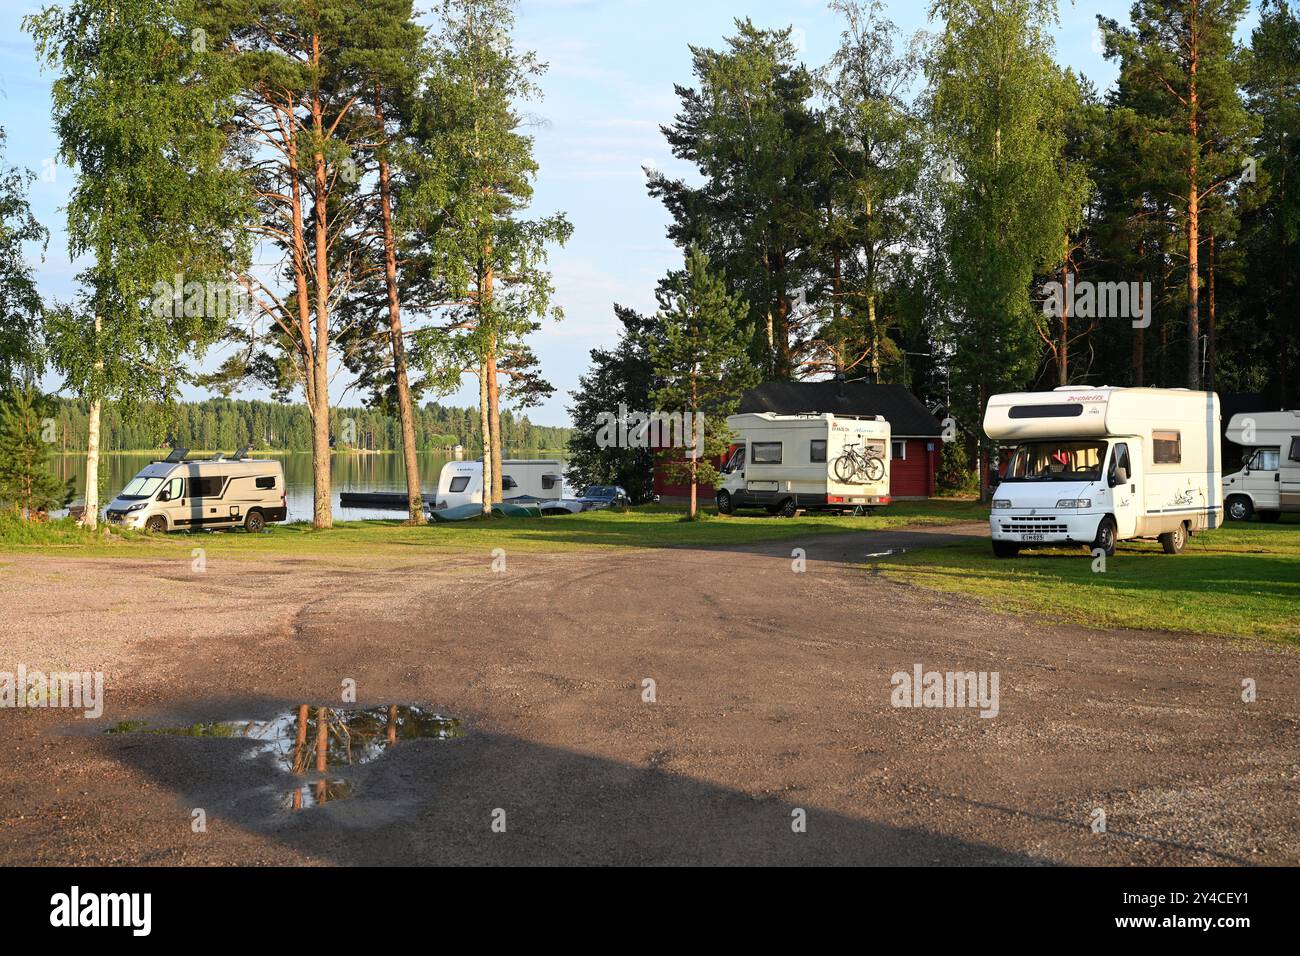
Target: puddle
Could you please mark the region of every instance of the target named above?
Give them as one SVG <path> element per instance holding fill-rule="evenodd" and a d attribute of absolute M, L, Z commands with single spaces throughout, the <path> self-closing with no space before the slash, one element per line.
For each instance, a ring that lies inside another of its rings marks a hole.
<path fill-rule="evenodd" d="M 393 705 L 364 709 L 313 707 L 305 704 L 267 720 L 237 720 L 198 722 L 183 727 L 153 727 L 144 721 L 124 721 L 108 729 L 107 733 L 244 739 L 257 743 L 242 758 L 253 761 L 268 753 L 289 773 L 313 778 L 277 796 L 279 807 L 294 811 L 348 798 L 355 794 L 354 784 L 344 776 L 334 776 L 345 768 L 367 764 L 403 741 L 454 738 L 464 736 L 459 720 L 417 706 Z"/>

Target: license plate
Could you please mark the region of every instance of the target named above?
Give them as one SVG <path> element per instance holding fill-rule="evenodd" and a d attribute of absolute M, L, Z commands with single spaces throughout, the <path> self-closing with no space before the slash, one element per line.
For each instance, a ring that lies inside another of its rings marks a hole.
<path fill-rule="evenodd" d="M 1025 541 L 1044 541 L 1046 536 L 1042 533 L 1021 533 L 1021 539 Z"/>

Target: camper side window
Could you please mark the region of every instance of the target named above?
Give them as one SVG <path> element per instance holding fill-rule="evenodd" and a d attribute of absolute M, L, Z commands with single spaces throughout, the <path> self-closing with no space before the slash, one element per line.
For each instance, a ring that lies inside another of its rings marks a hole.
<path fill-rule="evenodd" d="M 1289 455 L 1289 460 L 1294 461 L 1300 461 L 1300 436 L 1293 436 L 1291 443 Z"/>
<path fill-rule="evenodd" d="M 824 439 L 815 439 L 810 441 L 809 461 L 813 463 L 825 463 L 827 460 L 827 441 Z"/>
<path fill-rule="evenodd" d="M 514 489 L 519 487 L 517 483 L 510 475 L 502 475 L 502 484 L 503 490 Z"/>
<path fill-rule="evenodd" d="M 222 476 L 208 476 L 206 477 L 189 477 L 189 498 L 220 498 L 224 480 Z"/>
<path fill-rule="evenodd" d="M 1152 432 L 1153 460 L 1154 464 L 1177 464 L 1181 462 L 1181 439 L 1180 432 L 1175 430 L 1156 430 Z"/>
<path fill-rule="evenodd" d="M 274 490 L 276 480 L 274 476 L 264 476 L 256 478 L 255 485 L 257 489 L 270 490 Z"/>
<path fill-rule="evenodd" d="M 782 464 L 783 443 L 779 442 L 752 442 L 751 459 L 752 464 Z"/>
<path fill-rule="evenodd" d="M 463 492 L 468 485 L 469 481 L 469 476 L 461 476 L 453 477 L 449 487 L 449 493 L 455 493 Z"/>

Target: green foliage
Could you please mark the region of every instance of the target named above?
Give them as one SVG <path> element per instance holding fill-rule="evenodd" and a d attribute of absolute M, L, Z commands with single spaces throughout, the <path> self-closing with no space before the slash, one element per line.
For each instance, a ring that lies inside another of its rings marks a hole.
<path fill-rule="evenodd" d="M 0 402 L 0 504 L 11 508 L 24 518 L 33 519 L 49 511 L 66 506 L 73 494 L 71 481 L 65 484 L 49 469 L 47 461 L 51 450 L 54 431 L 50 403 L 31 388 L 14 386 L 4 402 Z"/>
<path fill-rule="evenodd" d="M 20 375 L 34 375 L 42 372 L 44 361 L 39 324 L 42 307 L 41 299 L 23 249 L 23 243 L 38 243 L 44 250 L 49 233 L 33 216 L 27 197 L 27 189 L 34 176 L 30 173 L 6 167 L 3 162 L 3 151 L 7 133 L 0 127 L 0 389 L 8 389 Z"/>

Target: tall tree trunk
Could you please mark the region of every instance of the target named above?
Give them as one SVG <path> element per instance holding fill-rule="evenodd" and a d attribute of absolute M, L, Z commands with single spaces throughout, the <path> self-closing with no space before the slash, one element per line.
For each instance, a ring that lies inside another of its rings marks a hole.
<path fill-rule="evenodd" d="M 99 480 L 100 434 L 102 407 L 102 399 L 97 396 L 90 402 L 89 413 L 84 503 L 81 525 L 92 530 L 97 528 L 99 505 Z M 98 334 L 102 329 L 102 316 L 96 315 L 94 323 L 97 340 Z M 96 370 L 103 369 L 103 361 L 95 362 Z M 96 349 L 100 348 L 96 341 Z"/>
<path fill-rule="evenodd" d="M 1132 359 L 1132 383 L 1136 386 L 1142 386 L 1144 382 L 1145 350 L 1145 329 L 1139 325 L 1133 328 Z M 1138 289 L 1139 315 L 1145 315 L 1144 309 L 1152 309 L 1152 303 L 1148 301 L 1144 303 L 1142 299 L 1143 282 L 1144 276 L 1140 275 Z"/>
<path fill-rule="evenodd" d="M 1197 72 L 1199 51 L 1194 38 L 1190 52 L 1188 105 L 1189 111 L 1188 128 L 1191 145 L 1191 155 L 1188 173 L 1188 222 L 1187 227 L 1188 261 L 1188 349 L 1187 384 L 1190 389 L 1200 388 L 1199 271 L 1198 255 L 1199 251 L 1199 130 Z"/>
<path fill-rule="evenodd" d="M 317 146 L 313 155 L 315 187 L 314 192 L 314 249 L 315 331 L 313 371 L 315 379 L 313 434 L 313 524 L 318 530 L 332 527 L 331 467 L 332 457 L 330 446 L 328 360 L 330 344 L 329 321 L 329 297 L 327 179 L 326 161 L 320 145 L 325 135 L 319 89 L 313 91 L 311 107 L 312 122 Z M 320 37 L 312 37 L 313 62 L 320 62 Z"/>
<path fill-rule="evenodd" d="M 1208 236 L 1207 287 L 1208 305 L 1206 334 L 1207 338 L 1207 359 L 1205 383 L 1206 390 L 1214 390 L 1217 370 L 1217 349 L 1216 345 L 1217 323 L 1215 280 L 1216 262 L 1216 238 L 1212 230 Z"/>
<path fill-rule="evenodd" d="M 392 223 L 390 177 L 386 154 L 381 151 L 379 155 L 379 170 L 381 213 L 384 235 L 385 265 L 385 278 L 387 290 L 390 338 L 393 355 L 397 399 L 401 431 L 408 503 L 408 519 L 411 524 L 419 525 L 425 523 L 424 504 L 420 482 L 413 407 L 408 375 L 398 289 L 395 239 Z M 381 86 L 377 83 L 375 87 L 376 117 L 381 131 L 385 129 Z"/>
<path fill-rule="evenodd" d="M 496 358 L 496 344 L 494 335 L 490 348 L 486 365 L 488 374 L 489 424 L 491 430 L 493 459 L 497 464 L 493 473 L 492 496 L 494 502 L 502 502 L 504 493 L 503 482 L 503 444 L 501 430 L 499 385 Z"/>
<path fill-rule="evenodd" d="M 1068 260 L 1062 267 L 1062 285 L 1063 289 L 1060 322 L 1060 336 L 1057 353 L 1058 385 L 1062 386 L 1069 385 L 1068 359 L 1070 308 L 1073 291 Z"/>
<path fill-rule="evenodd" d="M 480 422 L 482 438 L 482 461 L 483 465 L 482 486 L 482 512 L 486 517 L 491 515 L 492 502 L 493 476 L 496 469 L 493 465 L 493 457 L 489 410 L 488 368 L 486 357 L 479 362 Z"/>

